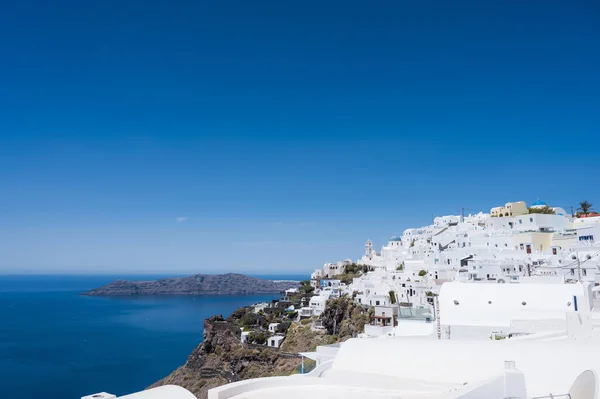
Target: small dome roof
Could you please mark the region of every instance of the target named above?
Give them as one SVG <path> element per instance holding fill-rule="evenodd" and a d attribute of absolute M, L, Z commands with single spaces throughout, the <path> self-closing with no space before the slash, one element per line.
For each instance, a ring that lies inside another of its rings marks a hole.
<path fill-rule="evenodd" d="M 401 237 L 400 237 L 396 235 L 392 235 L 389 239 L 389 241 L 401 241 Z"/>
<path fill-rule="evenodd" d="M 538 199 L 539 200 L 534 201 L 532 205 L 532 207 L 544 207 L 548 205 L 545 202 Z"/>

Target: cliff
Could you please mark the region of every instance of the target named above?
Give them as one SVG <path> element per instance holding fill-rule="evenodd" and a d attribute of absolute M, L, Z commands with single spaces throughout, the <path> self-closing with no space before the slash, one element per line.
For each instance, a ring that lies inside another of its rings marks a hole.
<path fill-rule="evenodd" d="M 261 279 L 238 274 L 211 275 L 199 274 L 188 277 L 141 281 L 134 281 L 118 280 L 102 287 L 83 292 L 82 295 L 101 296 L 122 296 L 145 295 L 233 295 L 278 293 L 290 288 L 298 287 L 300 283 L 291 281 L 274 281 Z"/>
<path fill-rule="evenodd" d="M 251 307 L 238 309 L 226 319 L 219 315 L 204 320 L 204 341 L 190 354 L 186 363 L 168 376 L 154 384 L 150 388 L 167 384 L 174 384 L 182 386 L 196 395 L 198 399 L 206 399 L 208 390 L 224 384 L 245 379 L 281 375 L 289 375 L 297 372 L 301 361 L 298 352 L 315 350 L 316 346 L 341 342 L 363 331 L 364 324 L 369 322 L 369 313 L 355 304 L 347 297 L 328 301 L 329 310 L 325 310 L 320 320 L 327 329 L 321 332 L 312 330 L 311 325 L 314 320 L 291 321 L 288 317 L 295 317 L 285 312 L 285 305 L 276 308 L 266 309 L 264 313 L 255 314 Z M 257 343 L 263 342 L 268 335 L 267 326 L 274 322 L 280 322 L 280 333 L 285 333 L 285 339 L 279 349 L 270 348 Z M 250 332 L 249 343 L 241 344 L 241 327 Z M 310 367 L 312 361 L 305 359 L 305 367 Z"/>

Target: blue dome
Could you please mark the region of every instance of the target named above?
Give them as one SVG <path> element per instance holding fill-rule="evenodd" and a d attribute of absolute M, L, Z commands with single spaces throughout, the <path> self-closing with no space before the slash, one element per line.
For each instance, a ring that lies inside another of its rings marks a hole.
<path fill-rule="evenodd" d="M 396 235 L 392 235 L 389 239 L 389 241 L 401 241 L 401 237 L 400 237 Z"/>
<path fill-rule="evenodd" d="M 533 202 L 532 206 L 547 206 L 547 204 L 545 202 L 538 199 L 534 202 Z"/>

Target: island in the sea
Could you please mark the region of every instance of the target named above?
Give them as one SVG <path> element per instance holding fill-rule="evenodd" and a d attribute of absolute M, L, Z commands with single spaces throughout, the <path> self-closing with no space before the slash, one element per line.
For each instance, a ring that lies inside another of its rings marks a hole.
<path fill-rule="evenodd" d="M 98 296 L 131 296 L 154 295 L 236 295 L 277 293 L 300 286 L 298 281 L 267 280 L 239 274 L 230 273 L 218 275 L 199 274 L 187 277 L 173 278 L 167 278 L 155 280 L 134 281 L 118 280 L 104 286 L 81 293 L 81 295 Z"/>

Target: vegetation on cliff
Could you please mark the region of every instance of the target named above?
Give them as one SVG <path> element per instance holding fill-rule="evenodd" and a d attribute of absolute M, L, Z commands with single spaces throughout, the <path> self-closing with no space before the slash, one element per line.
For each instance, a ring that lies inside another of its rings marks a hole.
<path fill-rule="evenodd" d="M 343 273 L 333 276 L 332 280 L 333 279 L 337 279 L 346 284 L 351 284 L 354 278 L 359 277 L 364 274 L 374 269 L 369 266 L 352 263 L 344 266 Z"/>
<path fill-rule="evenodd" d="M 320 317 L 323 326 L 326 330 L 328 334 L 336 336 L 340 342 L 355 336 L 364 331 L 364 325 L 369 324 L 372 314 L 368 312 L 361 306 L 357 304 L 349 296 L 345 296 L 335 299 L 329 300 L 325 310 Z"/>
<path fill-rule="evenodd" d="M 326 310 L 319 319 L 290 320 L 292 314 L 286 310 L 287 303 L 281 302 L 256 314 L 251 306 L 235 310 L 226 320 L 221 316 L 214 316 L 204 321 L 204 341 L 190 354 L 186 363 L 168 376 L 153 385 L 177 384 L 191 391 L 200 399 L 205 399 L 209 389 L 231 382 L 252 378 L 281 375 L 289 375 L 298 371 L 301 360 L 297 353 L 315 350 L 316 346 L 337 343 L 354 336 L 363 331 L 364 325 L 370 321 L 369 313 L 346 297 L 328 301 Z M 272 323 L 279 323 L 278 328 L 279 333 L 285 333 L 285 339 L 279 349 L 256 344 L 267 339 L 270 334 L 267 327 Z M 242 330 L 249 332 L 248 343 L 242 343 L 241 339 Z M 324 326 L 325 330 L 314 329 L 312 324 L 317 320 Z M 305 360 L 305 367 L 312 361 Z"/>

